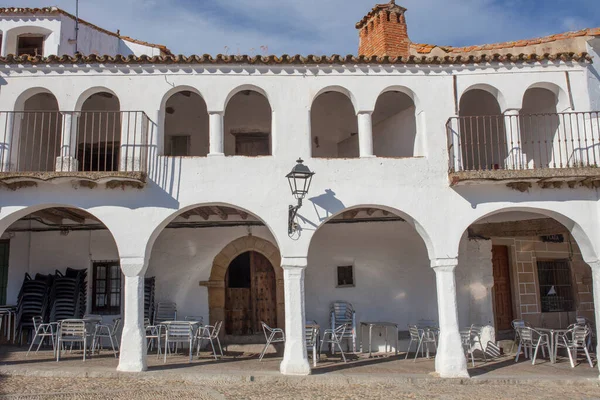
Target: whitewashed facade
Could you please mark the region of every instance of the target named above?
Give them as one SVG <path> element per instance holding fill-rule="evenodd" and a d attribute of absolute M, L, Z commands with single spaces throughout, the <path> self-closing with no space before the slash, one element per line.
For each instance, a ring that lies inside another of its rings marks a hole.
<path fill-rule="evenodd" d="M 474 324 L 495 325 L 491 247 L 506 239 L 468 237 L 467 228 L 478 225 L 551 218 L 563 225 L 577 250 L 573 254 L 588 265 L 582 280 L 597 303 L 600 298 L 600 244 L 597 164 L 591 161 L 583 165 L 548 166 L 538 175 L 537 160 L 514 169 L 509 156 L 525 152 L 521 145 L 502 149 L 502 167 L 466 168 L 468 162 L 458 150 L 468 152 L 467 138 L 458 143 L 449 119 L 469 108 L 471 115 L 499 115 L 505 131 L 525 133 L 529 128 L 510 119 L 529 107 L 529 114 L 579 112 L 589 143 L 586 157 L 594 158 L 599 145 L 598 114 L 600 107 L 600 72 L 596 62 L 600 46 L 597 32 L 555 43 L 497 51 L 501 56 L 477 58 L 486 51 L 442 54 L 439 48 L 415 60 L 312 58 L 291 60 L 221 57 L 215 59 L 170 57 L 164 48 L 134 43 L 80 23 L 78 48 L 81 55 L 72 57 L 74 20 L 60 12 L 4 9 L 0 16 L 3 57 L 0 62 L 0 138 L 3 142 L 0 199 L 0 230 L 10 246 L 6 303 L 15 303 L 24 273 L 49 273 L 56 269 L 90 267 L 94 261 L 119 260 L 124 275 L 123 326 L 119 371 L 142 371 L 146 369 L 143 321 L 143 278 L 156 276 L 158 301 L 176 301 L 180 315 L 201 315 L 212 322 L 223 317 L 223 307 L 209 305 L 215 270 L 229 267 L 220 263 L 245 251 L 263 252 L 281 271 L 283 293 L 278 293 L 278 325 L 286 328 L 287 340 L 280 372 L 287 374 L 310 374 L 304 341 L 304 320 L 315 320 L 327 326 L 330 302 L 343 299 L 354 303 L 359 320 L 390 320 L 404 327 L 424 319 L 436 319 L 442 328 L 435 370 L 443 377 L 468 376 L 458 328 Z M 316 174 L 298 217 L 299 231 L 288 235 L 288 204 L 295 204 L 285 177 L 300 156 Z M 44 35 L 44 54 L 46 58 L 10 55 L 20 33 Z M 94 217 L 77 222 L 61 215 L 49 231 L 47 209 L 81 209 Z M 353 265 L 355 286 L 336 288 L 336 266 Z M 540 312 L 514 302 L 514 318 Z M 84 147 L 99 161 L 81 159 Z M 116 157 L 116 165 L 101 164 L 102 158 Z M 540 59 L 505 55 L 538 53 Z M 130 57 L 96 57 L 92 54 L 123 55 Z M 260 156 L 243 156 L 245 152 L 259 151 Z M 246 243 L 228 251 L 231 242 Z M 585 311 L 594 314 L 593 300 Z M 26 114 L 38 113 L 34 123 Z M 82 139 L 84 132 L 98 137 Z M 238 212 L 220 214 L 224 208 Z"/>

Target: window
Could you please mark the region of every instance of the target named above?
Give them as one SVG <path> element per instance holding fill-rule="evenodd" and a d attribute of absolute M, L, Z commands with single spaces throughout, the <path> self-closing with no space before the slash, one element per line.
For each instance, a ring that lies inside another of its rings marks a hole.
<path fill-rule="evenodd" d="M 537 264 L 542 312 L 561 312 L 574 311 L 574 304 L 571 272 L 568 260 L 553 260 L 551 261 L 538 261 Z"/>
<path fill-rule="evenodd" d="M 121 271 L 119 262 L 94 262 L 93 267 L 92 308 L 93 313 L 112 315 L 120 314 L 121 310 Z"/>
<path fill-rule="evenodd" d="M 28 35 L 26 36 L 19 36 L 17 46 L 17 55 L 29 55 L 34 56 L 39 55 L 43 55 L 44 37 L 38 35 L 32 36 Z"/>
<path fill-rule="evenodd" d="M 8 275 L 9 261 L 9 254 L 10 242 L 7 240 L 0 240 L 0 305 L 6 304 L 7 296 Z"/>
<path fill-rule="evenodd" d="M 337 266 L 337 287 L 355 287 L 354 279 L 353 266 Z"/>
<path fill-rule="evenodd" d="M 190 154 L 190 135 L 179 135 L 177 136 L 170 136 L 170 155 L 178 157 L 189 156 Z"/>
<path fill-rule="evenodd" d="M 237 133 L 235 136 L 235 154 L 242 156 L 266 156 L 270 155 L 269 137 L 269 133 Z"/>

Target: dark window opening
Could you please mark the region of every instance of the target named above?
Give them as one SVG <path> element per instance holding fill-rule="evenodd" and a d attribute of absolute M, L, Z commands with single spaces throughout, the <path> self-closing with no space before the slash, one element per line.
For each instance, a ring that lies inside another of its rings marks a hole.
<path fill-rule="evenodd" d="M 228 269 L 228 288 L 251 288 L 251 279 L 250 256 L 250 252 L 247 252 L 240 255 L 233 260 L 230 265 Z"/>
<path fill-rule="evenodd" d="M 81 143 L 78 147 L 78 153 L 77 158 L 79 161 L 79 171 L 92 171 L 96 172 L 109 171 L 119 171 L 119 156 L 120 144 L 119 140 L 114 142 L 105 142 L 90 144 Z"/>
<path fill-rule="evenodd" d="M 168 155 L 178 157 L 190 156 L 190 135 L 179 135 L 177 136 L 170 136 L 170 151 Z"/>
<path fill-rule="evenodd" d="M 0 305 L 6 304 L 7 298 L 8 277 L 9 259 L 10 240 L 0 240 Z"/>
<path fill-rule="evenodd" d="M 115 315 L 120 314 L 121 308 L 121 270 L 119 262 L 94 262 L 93 267 L 92 305 L 92 312 L 95 313 L 109 315 Z"/>
<path fill-rule="evenodd" d="M 17 46 L 17 55 L 28 55 L 32 56 L 43 55 L 44 37 L 42 36 L 19 36 Z"/>
<path fill-rule="evenodd" d="M 337 266 L 337 287 L 346 287 L 355 286 L 353 272 L 353 266 Z"/>
<path fill-rule="evenodd" d="M 237 133 L 235 136 L 235 141 L 236 155 L 247 156 L 266 156 L 270 155 L 269 134 L 267 133 Z"/>
<path fill-rule="evenodd" d="M 551 261 L 538 261 L 537 264 L 542 312 L 566 312 L 575 310 L 574 304 L 571 271 L 568 260 L 553 260 Z"/>

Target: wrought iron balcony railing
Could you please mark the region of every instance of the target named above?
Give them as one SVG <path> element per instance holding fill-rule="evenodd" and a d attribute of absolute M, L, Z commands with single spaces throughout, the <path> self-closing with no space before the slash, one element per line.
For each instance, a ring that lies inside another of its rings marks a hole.
<path fill-rule="evenodd" d="M 590 112 L 572 112 L 545 114 L 475 116 L 454 117 L 449 119 L 446 126 L 448 138 L 449 172 L 509 170 L 528 170 L 597 167 L 600 162 L 600 110 Z"/>
<path fill-rule="evenodd" d="M 27 111 L 19 112 L 1 111 L 0 116 L 0 173 L 62 172 L 147 172 L 150 120 L 143 111 L 90 111 L 76 112 L 54 111 Z"/>

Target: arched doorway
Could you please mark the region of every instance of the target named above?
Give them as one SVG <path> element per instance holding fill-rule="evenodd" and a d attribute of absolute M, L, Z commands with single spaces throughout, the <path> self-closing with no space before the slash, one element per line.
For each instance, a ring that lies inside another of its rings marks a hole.
<path fill-rule="evenodd" d="M 225 311 L 225 330 L 228 335 L 248 335 L 260 332 L 262 321 L 271 326 L 276 326 L 277 322 L 276 278 L 274 269 L 270 261 L 263 255 L 254 251 L 248 251 L 239 255 L 231 262 L 227 271 L 225 284 L 226 288 Z"/>

